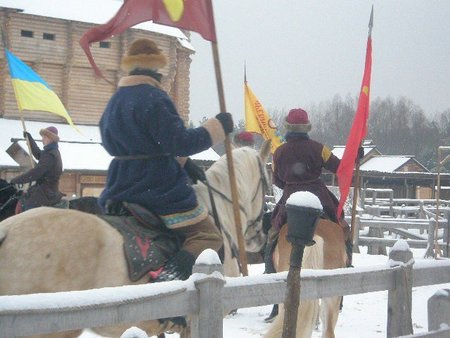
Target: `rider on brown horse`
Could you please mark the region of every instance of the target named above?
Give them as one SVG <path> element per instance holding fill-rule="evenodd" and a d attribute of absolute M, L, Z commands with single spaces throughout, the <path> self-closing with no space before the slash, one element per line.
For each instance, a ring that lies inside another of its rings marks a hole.
<path fill-rule="evenodd" d="M 275 272 L 272 261 L 272 253 L 279 230 L 287 221 L 287 216 L 285 204 L 291 194 L 298 191 L 308 191 L 317 196 L 322 204 L 325 216 L 335 223 L 341 223 L 336 216 L 338 200 L 328 189 L 320 177 L 323 168 L 333 173 L 337 171 L 340 161 L 327 146 L 310 139 L 308 133 L 312 128 L 306 111 L 300 108 L 290 110 L 285 120 L 286 136 L 286 142 L 277 148 L 273 156 L 273 171 L 272 182 L 279 188 L 283 190 L 283 194 L 273 211 L 272 218 L 272 226 L 269 230 L 265 254 L 266 274 Z M 347 241 L 348 251 L 351 255 L 351 241 Z"/>

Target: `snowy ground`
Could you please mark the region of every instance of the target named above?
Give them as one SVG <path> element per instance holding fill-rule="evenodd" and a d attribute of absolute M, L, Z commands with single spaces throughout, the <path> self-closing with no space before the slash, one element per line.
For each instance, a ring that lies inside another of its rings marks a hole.
<path fill-rule="evenodd" d="M 386 337 L 387 309 L 387 291 L 344 296 L 344 307 L 340 315 L 335 332 L 337 338 L 371 338 Z M 224 338 L 251 338 L 262 337 L 268 326 L 263 320 L 270 313 L 271 305 L 259 307 L 240 309 L 236 315 L 225 318 L 224 323 Z M 412 300 L 412 317 L 414 333 L 424 332 L 428 331 L 427 322 L 427 301 L 437 290 L 445 288 L 450 290 L 450 283 L 446 284 L 427 286 L 413 289 Z M 354 263 L 355 267 L 378 265 L 387 263 L 387 257 L 362 254 L 354 254 Z M 261 274 L 263 270 L 263 264 L 249 265 L 249 275 Z M 413 250 L 416 261 L 423 258 L 423 250 Z M 99 338 L 91 332 L 86 332 L 79 338 Z M 321 337 L 320 328 L 313 333 L 313 338 Z M 178 337 L 177 333 L 166 336 L 173 338 Z"/>

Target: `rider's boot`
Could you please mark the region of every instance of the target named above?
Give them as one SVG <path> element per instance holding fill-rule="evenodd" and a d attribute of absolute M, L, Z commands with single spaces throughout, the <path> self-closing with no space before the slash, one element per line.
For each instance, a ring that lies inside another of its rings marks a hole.
<path fill-rule="evenodd" d="M 353 267 L 352 262 L 353 244 L 351 238 L 347 238 L 345 241 L 346 250 L 347 258 L 346 266 L 349 267 Z"/>
<path fill-rule="evenodd" d="M 196 259 L 202 251 L 209 248 L 218 251 L 223 245 L 222 237 L 219 231 L 213 222 L 208 217 L 198 223 L 192 225 L 174 229 L 171 229 L 184 240 L 181 250 L 167 261 L 161 272 L 152 282 L 159 282 L 177 280 L 187 280 L 192 273 L 192 269 Z M 186 321 L 184 317 L 173 317 L 158 320 L 162 323 L 169 321 L 176 325 L 186 326 Z"/>
<path fill-rule="evenodd" d="M 198 255 L 206 249 L 212 249 L 217 252 L 223 244 L 222 238 L 219 231 L 212 221 L 208 217 L 198 223 L 191 225 L 178 228 L 172 230 L 184 240 L 181 250 L 174 256 L 167 261 L 158 277 L 154 280 L 155 282 L 175 280 L 185 280 L 191 275 L 193 266 Z"/>

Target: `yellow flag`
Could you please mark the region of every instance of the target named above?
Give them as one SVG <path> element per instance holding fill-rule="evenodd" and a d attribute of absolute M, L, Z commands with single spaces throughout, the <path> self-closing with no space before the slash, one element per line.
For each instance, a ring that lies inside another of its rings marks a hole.
<path fill-rule="evenodd" d="M 246 81 L 244 82 L 245 92 L 245 130 L 251 132 L 257 133 L 262 135 L 265 140 L 271 140 L 271 150 L 272 154 L 282 143 L 279 133 L 275 124 L 268 114 L 267 112 L 251 90 Z"/>

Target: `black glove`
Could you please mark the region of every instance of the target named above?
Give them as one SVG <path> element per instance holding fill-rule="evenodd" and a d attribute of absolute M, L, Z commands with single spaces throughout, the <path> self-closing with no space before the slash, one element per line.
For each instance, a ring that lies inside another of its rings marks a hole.
<path fill-rule="evenodd" d="M 229 134 L 233 131 L 234 127 L 232 116 L 230 113 L 226 112 L 222 112 L 216 115 L 216 119 L 218 119 L 222 125 L 224 131 L 227 136 Z"/>
<path fill-rule="evenodd" d="M 194 184 L 196 184 L 199 179 L 202 183 L 206 181 L 206 176 L 202 168 L 195 163 L 192 159 L 188 158 L 184 166 L 184 168 L 186 171 L 188 175 Z"/>
<path fill-rule="evenodd" d="M 364 155 L 364 149 L 361 145 L 358 150 L 357 158 L 357 162 L 359 162 L 363 159 Z"/>
<path fill-rule="evenodd" d="M 25 131 L 23 133 L 23 137 L 26 139 L 31 140 L 33 139 L 30 133 L 29 133 Z"/>

